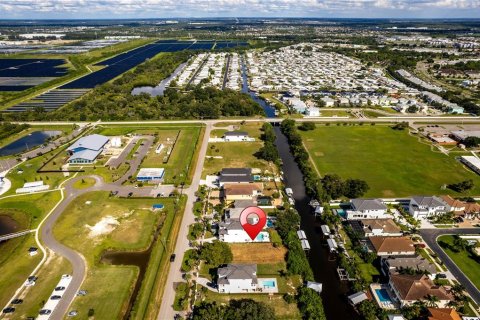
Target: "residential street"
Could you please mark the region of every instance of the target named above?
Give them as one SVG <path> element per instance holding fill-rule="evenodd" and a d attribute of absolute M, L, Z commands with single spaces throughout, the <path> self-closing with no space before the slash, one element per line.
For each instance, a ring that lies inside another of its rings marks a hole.
<path fill-rule="evenodd" d="M 441 261 L 443 261 L 448 269 L 455 277 L 466 289 L 474 301 L 478 304 L 480 303 L 480 291 L 455 264 L 443 250 L 438 244 L 436 240 L 439 236 L 443 235 L 458 234 L 480 234 L 480 228 L 473 228 L 469 229 L 424 229 L 419 231 L 424 240 L 433 251 L 439 256 Z"/>
<path fill-rule="evenodd" d="M 195 193 L 198 189 L 200 181 L 208 144 L 208 140 L 212 129 L 212 124 L 208 123 L 206 128 L 200 150 L 192 183 L 189 188 L 183 190 L 188 197 L 175 248 L 176 259 L 171 264 L 168 275 L 163 296 L 159 314 L 158 315 L 157 320 L 173 319 L 176 313 L 172 308 L 175 296 L 175 284 L 183 281 L 181 270 L 180 270 L 184 252 L 189 249 L 189 242 L 187 238 L 188 230 L 188 226 L 195 222 L 195 217 L 193 214 L 193 206 L 196 199 Z"/>

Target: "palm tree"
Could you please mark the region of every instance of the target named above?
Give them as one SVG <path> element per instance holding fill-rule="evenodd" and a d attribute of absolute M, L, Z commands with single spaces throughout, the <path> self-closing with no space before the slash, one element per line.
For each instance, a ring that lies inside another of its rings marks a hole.
<path fill-rule="evenodd" d="M 428 307 L 437 307 L 437 303 L 439 302 L 439 298 L 437 296 L 428 294 L 429 295 L 425 296 L 426 304 Z"/>
<path fill-rule="evenodd" d="M 458 296 L 464 295 L 463 294 L 465 290 L 465 287 L 461 284 L 459 283 L 457 283 L 451 286 L 451 291 L 455 296 L 459 295 Z"/>

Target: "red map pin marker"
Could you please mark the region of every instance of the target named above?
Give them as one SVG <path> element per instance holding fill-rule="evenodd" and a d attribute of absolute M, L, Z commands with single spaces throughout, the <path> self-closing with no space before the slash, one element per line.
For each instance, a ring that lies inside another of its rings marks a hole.
<path fill-rule="evenodd" d="M 244 230 L 245 230 L 253 241 L 264 227 L 267 221 L 265 212 L 258 207 L 251 206 L 246 208 L 241 212 L 240 217 L 240 222 Z"/>

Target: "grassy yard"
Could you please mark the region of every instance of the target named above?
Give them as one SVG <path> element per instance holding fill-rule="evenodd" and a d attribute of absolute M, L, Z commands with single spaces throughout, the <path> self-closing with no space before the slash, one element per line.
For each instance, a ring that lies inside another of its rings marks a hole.
<path fill-rule="evenodd" d="M 204 300 L 211 302 L 215 301 L 220 304 L 225 303 L 232 299 L 252 299 L 256 301 L 265 303 L 273 308 L 277 319 L 302 319 L 301 315 L 297 307 L 296 303 L 289 304 L 283 299 L 282 294 L 275 294 L 271 295 L 265 294 L 223 294 L 212 292 L 208 290 L 205 294 Z"/>
<path fill-rule="evenodd" d="M 218 173 L 223 168 L 247 167 L 265 170 L 270 169 L 267 162 L 256 157 L 256 153 L 263 147 L 263 141 L 260 140 L 261 133 L 261 123 L 254 123 L 247 123 L 243 125 L 239 123 L 235 124 L 236 130 L 244 131 L 248 132 L 249 136 L 255 138 L 256 142 L 231 142 L 209 143 L 207 153 L 207 158 L 204 165 L 202 176 L 204 176 Z M 212 131 L 211 137 L 221 137 L 226 130 L 224 129 L 217 129 Z"/>
<path fill-rule="evenodd" d="M 300 132 L 304 142 L 316 166 L 322 175 L 334 172 L 344 178 L 356 178 L 366 180 L 370 188 L 365 197 L 388 197 L 409 196 L 419 194 L 446 194 L 461 195 L 450 190 L 442 190 L 443 185 L 462 181 L 468 179 L 473 179 L 476 187 L 464 195 L 475 195 L 480 193 L 480 177 L 462 166 L 453 156 L 447 156 L 441 153 L 432 151 L 432 147 L 428 144 L 419 142 L 417 137 L 412 136 L 406 131 L 396 131 L 387 126 L 375 125 L 353 126 L 321 125 L 312 131 Z"/>
<path fill-rule="evenodd" d="M 229 243 L 233 256 L 233 263 L 280 263 L 284 261 L 287 250 L 284 246 L 276 248 L 270 243 Z"/>
<path fill-rule="evenodd" d="M 157 225 L 163 222 L 165 218 L 173 216 L 173 199 L 125 199 L 110 197 L 108 192 L 91 192 L 77 198 L 65 211 L 54 228 L 55 237 L 64 244 L 82 253 L 86 258 L 89 269 L 85 285 L 92 293 L 75 301 L 74 307 L 78 310 L 82 317 L 86 317 L 89 309 L 95 309 L 95 319 L 104 319 L 119 318 L 125 312 L 134 282 L 137 276 L 137 268 L 132 266 L 114 266 L 98 264 L 102 253 L 105 249 L 117 250 L 138 251 L 148 247 L 153 237 L 153 233 Z M 152 204 L 162 202 L 166 207 L 161 211 L 151 211 Z M 111 221 L 100 226 L 100 222 L 110 217 Z"/>
<path fill-rule="evenodd" d="M 456 252 L 449 247 L 453 244 L 454 238 L 450 235 L 445 235 L 438 238 L 438 242 L 443 249 L 454 262 L 460 269 L 472 282 L 477 288 L 480 288 L 480 258 L 472 256 L 468 251 L 464 251 Z"/>
<path fill-rule="evenodd" d="M 327 108 L 321 108 L 320 111 L 320 116 L 325 117 L 351 117 L 351 116 L 350 112 L 342 110 L 330 110 Z"/>

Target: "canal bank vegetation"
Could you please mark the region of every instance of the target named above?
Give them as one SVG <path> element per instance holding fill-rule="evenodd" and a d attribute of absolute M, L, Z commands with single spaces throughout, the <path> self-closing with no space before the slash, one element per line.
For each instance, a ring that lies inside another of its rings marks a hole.
<path fill-rule="evenodd" d="M 0 125 L 0 143 L 3 144 L 4 139 L 5 139 L 14 135 L 30 127 L 28 124 L 15 124 L 7 122 L 1 122 Z"/>
<path fill-rule="evenodd" d="M 83 289 L 87 290 L 88 294 L 75 300 L 72 308 L 78 310 L 80 315 L 86 316 L 90 309 L 94 310 L 95 319 L 104 319 L 121 318 L 130 307 L 132 302 L 132 295 L 140 268 L 134 265 L 143 262 L 131 260 L 132 265 L 111 265 L 101 261 L 105 251 L 124 252 L 127 257 L 128 252 L 138 252 L 146 250 L 151 246 L 154 238 L 154 233 L 159 230 L 158 240 L 153 245 L 151 259 L 145 275 L 141 275 L 144 280 L 140 292 L 148 292 L 147 300 L 153 290 L 158 285 L 156 273 L 163 273 L 160 268 L 161 262 L 170 250 L 175 239 L 170 239 L 168 234 L 171 230 L 173 221 L 177 215 L 175 209 L 175 199 L 169 198 L 155 199 L 135 198 L 123 199 L 110 196 L 108 192 L 91 192 L 80 196 L 71 203 L 60 217 L 53 230 L 55 237 L 64 244 L 79 252 L 85 257 L 88 268 L 86 278 Z M 164 205 L 164 209 L 160 211 L 152 211 L 152 205 L 159 202 Z M 166 241 L 171 241 L 166 244 L 167 249 L 162 249 Z M 152 294 L 152 301 L 156 295 Z M 148 260 L 148 255 L 143 258 Z"/>

